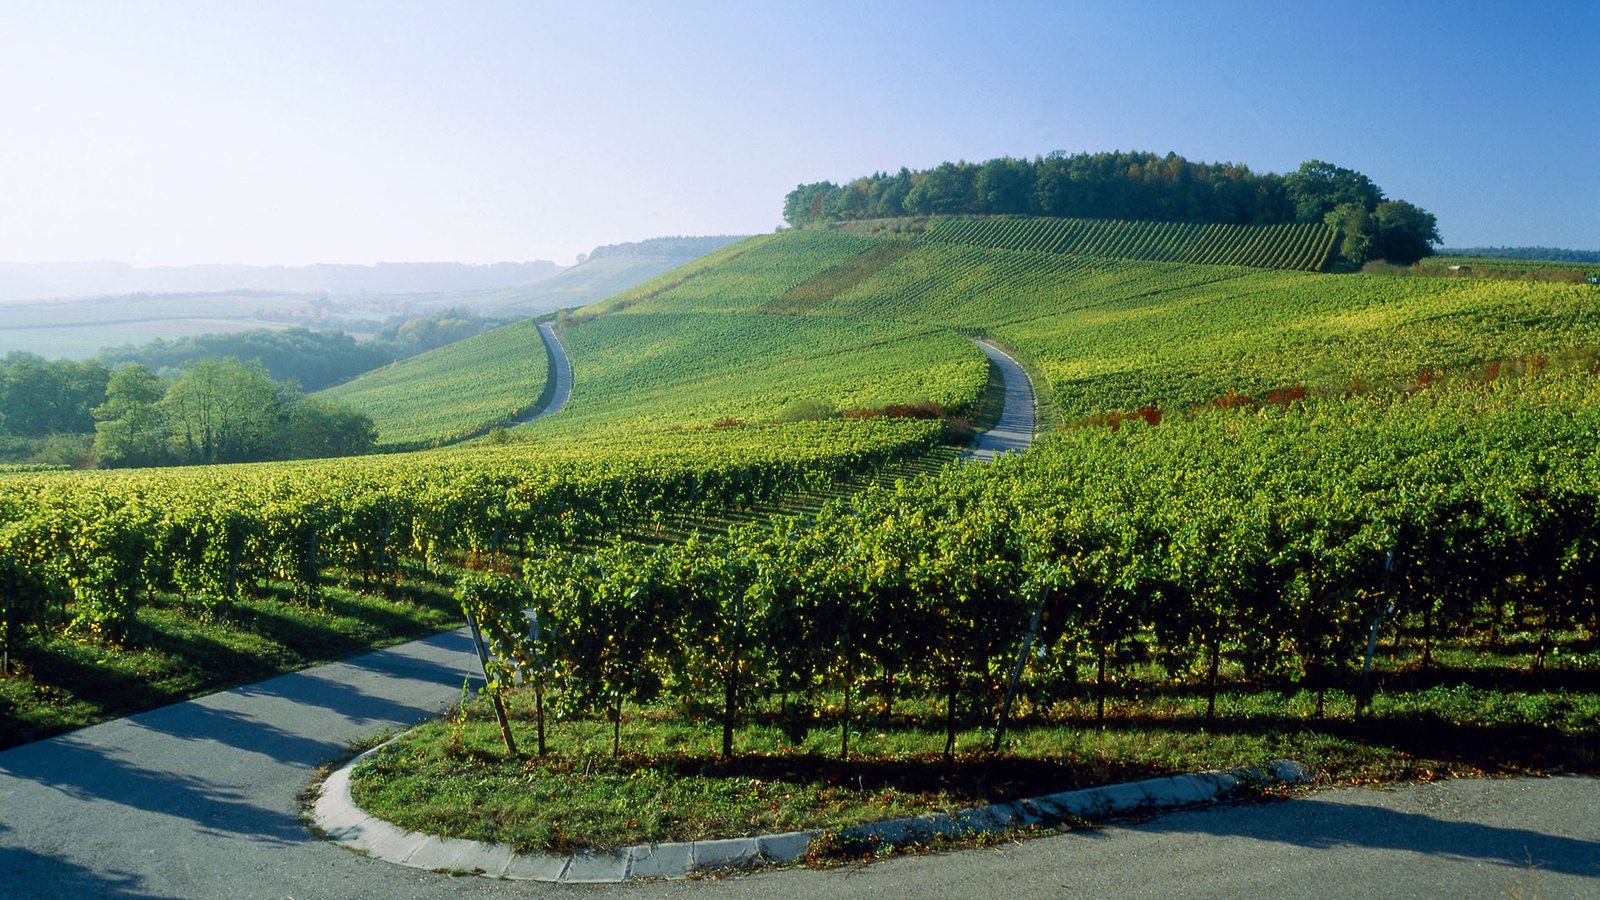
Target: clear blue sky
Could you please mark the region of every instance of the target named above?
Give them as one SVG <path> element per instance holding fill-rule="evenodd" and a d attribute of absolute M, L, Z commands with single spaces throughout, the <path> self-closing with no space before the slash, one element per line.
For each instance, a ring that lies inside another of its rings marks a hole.
<path fill-rule="evenodd" d="M 754 233 L 779 225 L 782 196 L 798 183 L 966 159 L 1119 149 L 1145 150 L 1284 172 L 1313 157 L 1365 172 L 1388 193 L 1435 212 L 1447 245 L 1600 245 L 1600 0 L 1556 3 L 1274 2 L 935 3 L 611 2 L 56 2 L 0 0 L 0 261 L 117 260 L 138 264 L 368 262 L 383 260 L 570 260 L 598 244 L 673 234 Z"/>

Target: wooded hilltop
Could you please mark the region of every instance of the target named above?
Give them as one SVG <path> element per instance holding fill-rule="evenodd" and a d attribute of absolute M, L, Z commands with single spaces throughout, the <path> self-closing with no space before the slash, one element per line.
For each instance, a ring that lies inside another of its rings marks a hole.
<path fill-rule="evenodd" d="M 1434 215 L 1403 200 L 1390 200 L 1366 174 L 1313 159 L 1287 175 L 1253 171 L 1245 164 L 1192 162 L 1178 155 L 1119 151 L 1068 155 L 1058 152 L 1030 160 L 1002 156 L 982 163 L 946 162 L 932 169 L 877 173 L 839 185 L 827 180 L 799 185 L 784 198 L 784 221 L 795 227 L 825 222 L 924 215 L 1032 215 L 1071 218 L 1143 220 L 1233 224 L 1325 223 L 1340 230 L 1339 257 L 1355 265 L 1379 259 L 1406 266 L 1431 253 L 1433 245 L 1441 242 Z"/>

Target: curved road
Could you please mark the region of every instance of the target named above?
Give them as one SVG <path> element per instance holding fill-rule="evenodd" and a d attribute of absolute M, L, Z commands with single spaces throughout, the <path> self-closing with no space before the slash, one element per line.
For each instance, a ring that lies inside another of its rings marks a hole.
<path fill-rule="evenodd" d="M 527 424 L 559 412 L 563 409 L 570 397 L 573 383 L 573 376 L 570 360 L 551 323 L 547 322 L 537 326 L 555 371 L 555 381 L 550 400 L 539 410 L 515 423 L 517 425 Z"/>
<path fill-rule="evenodd" d="M 977 436 L 963 458 L 979 461 L 992 461 L 1000 454 L 1025 451 L 1033 441 L 1036 431 L 1036 399 L 1032 383 L 1025 371 L 1014 359 L 989 342 L 977 339 L 972 339 L 1001 373 L 1004 386 L 1004 397 L 1002 413 L 994 428 Z"/>

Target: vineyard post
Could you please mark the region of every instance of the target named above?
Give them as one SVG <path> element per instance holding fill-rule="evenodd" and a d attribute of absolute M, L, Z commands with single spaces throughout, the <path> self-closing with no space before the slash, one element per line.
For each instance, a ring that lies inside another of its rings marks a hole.
<path fill-rule="evenodd" d="M 544 659 L 542 647 L 542 638 L 538 610 L 530 607 L 522 612 L 529 624 L 529 636 L 533 657 L 533 662 L 536 674 L 534 681 L 538 756 L 543 757 L 547 755 L 544 709 Z"/>
<path fill-rule="evenodd" d="M 1048 586 L 1041 586 L 1039 598 L 1032 615 L 1014 666 L 1011 673 L 992 743 L 991 752 L 998 752 L 1002 745 L 1010 711 L 1021 674 L 1025 666 L 1028 654 L 1037 633 L 1049 593 Z"/>
<path fill-rule="evenodd" d="M 1370 684 L 1370 676 L 1373 658 L 1380 629 L 1385 616 L 1395 611 L 1395 605 L 1389 591 L 1391 575 L 1398 545 L 1392 545 L 1386 556 L 1381 592 L 1384 599 L 1371 622 L 1364 660 L 1360 693 L 1357 700 L 1356 713 L 1358 717 L 1364 714 L 1370 704 L 1372 695 Z"/>
<path fill-rule="evenodd" d="M 468 608 L 467 616 L 475 647 L 484 676 L 486 689 L 492 680 L 489 670 L 489 656 L 476 615 L 472 610 Z M 514 756 L 517 751 L 510 731 L 509 722 L 503 701 L 498 690 L 489 690 L 490 695 L 496 718 L 509 753 Z"/>

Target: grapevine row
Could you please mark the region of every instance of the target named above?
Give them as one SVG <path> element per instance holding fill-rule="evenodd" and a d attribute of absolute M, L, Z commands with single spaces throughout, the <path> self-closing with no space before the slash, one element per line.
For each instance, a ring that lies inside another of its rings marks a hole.
<path fill-rule="evenodd" d="M 1318 224 L 1293 224 L 1257 226 L 1164 222 L 1057 219 L 1034 217 L 997 217 L 977 219 L 947 219 L 928 229 L 926 240 L 1041 253 L 1066 253 L 1113 258 L 1318 271 L 1326 264 L 1335 236 L 1333 229 Z"/>
<path fill-rule="evenodd" d="M 845 698 L 841 742 L 848 747 L 850 693 L 869 688 L 884 692 L 886 706 L 910 683 L 946 704 L 950 753 L 959 717 L 994 721 L 1011 663 L 1029 645 L 1027 689 L 1052 697 L 1083 655 L 1096 660 L 1096 688 L 1103 701 L 1109 663 L 1135 642 L 1176 677 L 1205 685 L 1214 705 L 1220 671 L 1316 691 L 1351 684 L 1372 629 L 1391 636 L 1402 619 L 1425 649 L 1435 635 L 1492 628 L 1510 609 L 1540 632 L 1534 666 L 1543 665 L 1553 632 L 1574 627 L 1600 628 L 1600 458 L 1592 449 L 1600 419 L 1600 387 L 1587 376 L 1381 401 L 1359 398 L 1265 416 L 1218 411 L 1181 424 L 1070 432 L 1026 455 L 985 467 L 964 467 L 837 502 L 808 523 L 784 519 L 658 550 L 616 545 L 592 554 L 538 554 L 525 564 L 523 578 L 474 583 L 462 598 L 500 636 L 501 653 L 543 688 L 561 687 L 569 702 L 620 719 L 623 703 L 647 703 L 672 685 L 688 704 L 714 696 L 726 755 L 749 697 L 783 694 L 786 708 L 817 709 L 826 695 Z M 521 626 L 525 606 L 539 614 L 538 639 Z"/>

